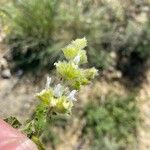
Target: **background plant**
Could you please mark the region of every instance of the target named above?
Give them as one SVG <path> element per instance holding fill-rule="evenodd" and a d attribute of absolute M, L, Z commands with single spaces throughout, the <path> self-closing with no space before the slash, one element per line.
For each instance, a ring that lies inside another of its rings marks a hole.
<path fill-rule="evenodd" d="M 92 2 L 94 1 L 83 0 L 85 1 L 74 1 L 67 4 L 68 8 L 70 12 L 68 18 L 65 20 L 69 23 L 68 27 L 73 36 L 82 36 L 86 34 L 90 42 L 90 46 L 88 49 L 89 59 L 90 63 L 96 65 L 100 69 L 109 69 L 112 65 L 113 67 L 116 65 L 118 69 L 122 71 L 123 75 L 127 76 L 133 81 L 138 76 L 143 75 L 145 71 L 144 66 L 149 58 L 149 37 L 146 35 L 149 35 L 148 19 L 149 7 L 149 2 L 145 0 L 141 2 L 133 1 L 126 1 L 126 2 L 120 1 L 110 1 L 106 0 L 102 1 L 98 1 Z M 110 52 L 113 52 L 117 54 L 117 60 L 111 57 Z M 122 2 L 125 4 L 122 7 Z M 82 26 L 84 23 L 84 27 Z"/>
<path fill-rule="evenodd" d="M 110 93 L 105 96 L 105 100 L 103 101 L 98 98 L 93 103 L 89 102 L 89 103 L 84 110 L 83 116 L 86 118 L 86 123 L 84 128 L 83 129 L 83 134 L 87 134 L 93 138 L 91 140 L 93 149 L 97 149 L 110 150 L 114 149 L 115 150 L 126 149 L 129 144 L 131 149 L 134 149 L 136 143 L 135 139 L 138 122 L 139 120 L 137 116 L 138 116 L 138 109 L 136 103 L 135 96 L 131 95 L 123 96 L 113 93 Z"/>
<path fill-rule="evenodd" d="M 59 48 L 62 43 L 60 42 L 54 46 L 54 40 L 55 42 L 56 44 L 55 36 L 53 36 L 53 35 L 58 28 L 59 30 L 58 24 L 60 25 L 59 21 L 57 21 L 57 10 L 59 2 L 60 1 L 54 0 L 43 0 L 45 1 L 35 0 L 32 1 L 28 0 L 24 0 L 18 1 L 20 0 L 15 0 L 9 5 L 2 9 L 7 12 L 8 18 L 10 22 L 9 27 L 10 31 L 8 35 L 8 42 L 10 45 L 13 59 L 16 61 L 16 65 L 25 69 L 32 67 L 32 69 L 37 67 L 38 66 L 41 68 L 51 65 L 56 61 L 59 56 L 58 51 Z M 57 41 L 59 40 L 58 38 Z"/>
<path fill-rule="evenodd" d="M 128 1 L 124 2 L 124 6 L 122 6 L 122 1 L 109 2 L 108 0 L 92 1 L 88 0 L 78 1 L 79 0 L 71 1 L 63 0 L 61 1 L 51 0 L 37 1 L 39 0 L 27 1 L 22 0 L 20 1 L 16 0 L 6 10 L 11 17 L 10 32 L 8 36 L 8 41 L 12 47 L 12 54 L 17 66 L 24 68 L 29 68 L 36 65 L 39 69 L 42 66 L 47 66 L 53 63 L 61 54 L 58 50 L 67 41 L 76 37 L 82 37 L 86 36 L 89 42 L 89 46 L 87 50 L 89 58 L 89 64 L 95 66 L 101 70 L 105 70 L 117 66 L 117 69 L 121 70 L 125 76 L 129 76 L 133 80 L 134 77 L 144 73 L 145 69 L 141 70 L 149 58 L 149 27 L 148 23 L 149 5 L 149 1 L 145 0 L 141 2 L 134 1 Z M 117 59 L 111 55 L 113 51 L 117 55 Z M 50 57 L 51 62 L 48 61 Z M 136 72 L 133 74 L 130 72 Z"/>

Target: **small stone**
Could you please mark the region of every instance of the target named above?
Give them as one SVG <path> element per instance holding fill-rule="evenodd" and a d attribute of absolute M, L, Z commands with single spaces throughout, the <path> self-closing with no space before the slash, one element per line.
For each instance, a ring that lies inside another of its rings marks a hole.
<path fill-rule="evenodd" d="M 6 79 L 10 78 L 11 77 L 11 73 L 9 69 L 6 69 L 1 72 L 1 76 Z"/>
<path fill-rule="evenodd" d="M 0 38 L 0 43 L 4 40 L 5 36 L 5 34 L 3 33 L 1 33 Z"/>
<path fill-rule="evenodd" d="M 111 58 L 116 59 L 117 56 L 115 52 L 111 52 L 110 55 Z"/>
<path fill-rule="evenodd" d="M 22 76 L 23 75 L 23 71 L 24 70 L 21 69 L 17 70 L 16 75 L 18 77 Z"/>
<path fill-rule="evenodd" d="M 8 68 L 8 64 L 6 60 L 7 59 L 1 58 L 0 63 L 1 70 L 2 69 L 4 69 Z"/>

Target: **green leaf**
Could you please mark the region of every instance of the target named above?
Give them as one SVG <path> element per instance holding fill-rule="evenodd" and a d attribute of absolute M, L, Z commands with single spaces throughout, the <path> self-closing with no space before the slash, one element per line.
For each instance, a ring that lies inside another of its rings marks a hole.
<path fill-rule="evenodd" d="M 3 120 L 5 121 L 9 124 L 14 128 L 18 128 L 22 125 L 18 120 L 16 117 L 13 117 L 11 116 Z"/>
<path fill-rule="evenodd" d="M 45 106 L 44 102 L 43 104 L 42 102 L 41 104 L 37 106 L 34 116 L 34 126 L 36 134 L 36 135 L 40 135 L 46 124 L 46 119 L 47 115 L 46 114 L 48 109 L 46 104 Z"/>
<path fill-rule="evenodd" d="M 46 103 L 40 103 L 36 108 L 35 113 L 33 115 L 32 119 L 27 121 L 22 131 L 26 133 L 29 138 L 31 138 L 34 134 L 34 136 L 38 136 L 39 137 L 43 131 L 45 127 L 47 119 L 46 117 L 47 117 L 48 106 L 46 105 L 44 104 Z"/>

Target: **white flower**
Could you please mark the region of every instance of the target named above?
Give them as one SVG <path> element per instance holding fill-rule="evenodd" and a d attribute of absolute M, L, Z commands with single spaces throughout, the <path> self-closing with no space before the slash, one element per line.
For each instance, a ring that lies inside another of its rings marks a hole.
<path fill-rule="evenodd" d="M 77 90 L 72 90 L 67 97 L 68 99 L 73 101 L 77 101 L 77 99 L 75 97 L 76 92 L 77 94 Z"/>
<path fill-rule="evenodd" d="M 50 88 L 51 80 L 51 79 L 48 75 L 47 78 L 45 89 L 49 89 Z"/>
<path fill-rule="evenodd" d="M 57 84 L 54 89 L 54 93 L 55 97 L 61 97 L 63 93 L 63 86 L 62 86 L 59 84 Z"/>
<path fill-rule="evenodd" d="M 73 60 L 75 64 L 78 64 L 80 61 L 80 55 L 79 54 L 73 59 L 75 60 Z"/>

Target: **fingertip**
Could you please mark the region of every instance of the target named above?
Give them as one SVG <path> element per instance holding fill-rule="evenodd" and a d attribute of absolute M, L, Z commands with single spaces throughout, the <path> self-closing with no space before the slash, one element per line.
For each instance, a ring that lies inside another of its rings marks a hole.
<path fill-rule="evenodd" d="M 31 141 L 28 137 L 16 129 L 15 129 L 8 124 L 4 121 L 1 118 L 0 120 L 0 150 L 11 150 L 9 149 L 14 150 L 38 150 L 35 143 Z"/>

